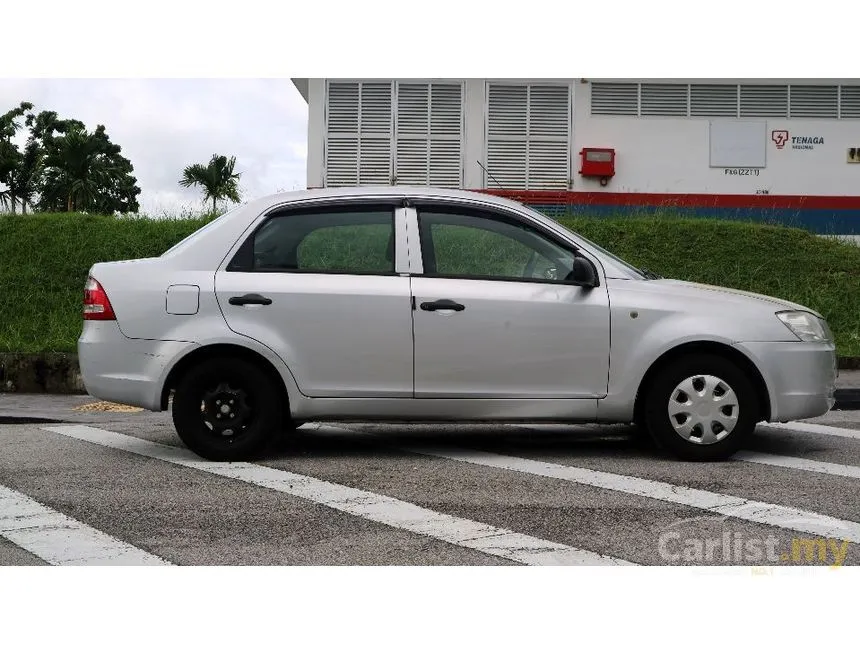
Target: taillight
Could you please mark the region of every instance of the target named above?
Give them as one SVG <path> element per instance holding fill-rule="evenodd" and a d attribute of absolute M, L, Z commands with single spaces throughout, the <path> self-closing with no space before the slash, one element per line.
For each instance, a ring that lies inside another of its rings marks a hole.
<path fill-rule="evenodd" d="M 98 281 L 90 276 L 87 281 L 84 294 L 83 317 L 86 320 L 116 320 L 111 304 L 105 291 Z"/>

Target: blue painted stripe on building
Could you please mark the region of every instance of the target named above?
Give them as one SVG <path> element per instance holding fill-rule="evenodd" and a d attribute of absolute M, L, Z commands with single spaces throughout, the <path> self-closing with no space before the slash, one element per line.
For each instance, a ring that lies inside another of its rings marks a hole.
<path fill-rule="evenodd" d="M 690 217 L 699 217 L 745 221 L 766 224 L 773 224 L 801 228 L 820 235 L 860 235 L 860 210 L 842 210 L 838 211 L 761 208 L 705 207 L 692 208 L 639 205 L 634 206 L 622 205 L 569 204 L 561 205 L 549 205 L 529 204 L 529 206 L 551 217 L 558 217 L 566 215 L 589 215 L 605 217 L 612 217 L 654 214 L 658 212 Z"/>

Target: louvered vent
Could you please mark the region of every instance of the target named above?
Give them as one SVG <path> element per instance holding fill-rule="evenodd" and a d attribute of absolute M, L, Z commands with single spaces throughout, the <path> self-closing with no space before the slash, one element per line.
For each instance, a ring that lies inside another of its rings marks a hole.
<path fill-rule="evenodd" d="M 428 147 L 429 115 L 429 84 L 400 83 L 397 88 L 397 111 L 396 132 L 397 136 L 395 170 L 395 182 L 402 185 L 426 185 L 428 181 Z"/>
<path fill-rule="evenodd" d="M 403 185 L 430 185 L 442 187 L 461 187 L 462 168 L 461 157 L 462 122 L 462 85 L 456 84 L 399 83 L 397 87 L 397 103 L 395 173 L 396 183 Z"/>
<path fill-rule="evenodd" d="M 453 188 L 462 187 L 462 129 L 463 117 L 462 84 L 432 84 L 430 95 L 430 125 L 429 184 L 433 186 Z"/>
<path fill-rule="evenodd" d="M 569 88 L 565 86 L 531 86 L 529 92 L 528 133 L 530 137 L 540 136 L 555 137 L 567 137 L 569 125 L 570 108 L 569 103 Z"/>
<path fill-rule="evenodd" d="M 592 83 L 591 88 L 591 112 L 595 115 L 726 117 L 759 117 L 832 119 L 837 118 L 860 118 L 860 86 L 810 85 L 779 85 L 707 83 L 703 84 L 643 83 Z"/>
<path fill-rule="evenodd" d="M 355 186 L 358 181 L 358 140 L 354 138 L 329 138 L 326 144 L 326 186 Z"/>
<path fill-rule="evenodd" d="M 566 86 L 530 86 L 529 93 L 527 167 L 527 189 L 556 189 L 563 190 L 569 188 L 569 169 L 570 89 Z"/>
<path fill-rule="evenodd" d="M 361 138 L 359 149 L 359 185 L 388 185 L 391 180 L 391 138 Z"/>
<path fill-rule="evenodd" d="M 430 136 L 447 136 L 456 137 L 459 142 L 461 136 L 462 120 L 462 87 L 458 84 L 432 84 L 431 89 L 430 128 Z"/>
<path fill-rule="evenodd" d="M 344 186 L 386 184 L 391 182 L 392 83 L 331 82 L 328 87 L 327 108 L 327 125 L 325 151 L 326 174 L 325 181 L 326 186 Z"/>
<path fill-rule="evenodd" d="M 621 115 L 636 116 L 638 112 L 638 83 L 591 83 L 591 114 L 596 115 Z"/>
<path fill-rule="evenodd" d="M 688 116 L 688 86 L 676 84 L 641 84 L 641 116 Z"/>
<path fill-rule="evenodd" d="M 396 150 L 396 183 L 402 185 L 426 185 L 428 180 L 428 139 L 398 139 Z"/>
<path fill-rule="evenodd" d="M 742 85 L 740 89 L 740 117 L 788 117 L 788 87 L 776 85 Z"/>
<path fill-rule="evenodd" d="M 430 139 L 429 172 L 429 184 L 433 186 L 456 188 L 461 186 L 461 152 L 459 140 L 436 140 Z"/>
<path fill-rule="evenodd" d="M 527 158 L 528 166 L 528 188 L 535 190 L 546 190 L 550 189 L 563 190 L 569 188 L 569 146 L 567 141 L 533 141 L 529 141 Z"/>
<path fill-rule="evenodd" d="M 397 96 L 397 129 L 398 137 L 404 137 L 412 135 L 426 137 L 429 125 L 429 86 L 425 84 L 399 84 Z"/>
<path fill-rule="evenodd" d="M 840 118 L 856 119 L 860 117 L 860 86 L 840 86 Z"/>
<path fill-rule="evenodd" d="M 690 88 L 690 116 L 723 116 L 736 117 L 738 113 L 738 85 L 704 84 L 692 84 Z"/>
<path fill-rule="evenodd" d="M 517 141 L 489 140 L 487 152 L 488 153 L 487 164 L 490 177 L 487 178 L 487 186 L 508 189 L 526 189 L 526 140 Z"/>
<path fill-rule="evenodd" d="M 790 117 L 795 118 L 799 117 L 818 118 L 838 118 L 838 86 L 823 86 L 791 85 L 790 90 Z"/>
<path fill-rule="evenodd" d="M 331 83 L 329 87 L 327 116 L 329 133 L 341 133 L 358 134 L 359 83 Z"/>
<path fill-rule="evenodd" d="M 362 136 L 377 134 L 389 136 L 391 132 L 391 118 L 392 100 L 390 83 L 363 83 L 361 87 L 361 111 L 360 132 Z"/>
<path fill-rule="evenodd" d="M 489 85 L 488 133 L 489 137 L 525 137 L 527 133 L 527 120 L 528 88 L 524 86 L 513 86 Z"/>
<path fill-rule="evenodd" d="M 570 165 L 569 159 L 570 131 L 570 87 L 562 85 L 511 85 L 491 84 L 488 89 L 487 166 L 486 186 L 507 189 L 569 189 Z"/>

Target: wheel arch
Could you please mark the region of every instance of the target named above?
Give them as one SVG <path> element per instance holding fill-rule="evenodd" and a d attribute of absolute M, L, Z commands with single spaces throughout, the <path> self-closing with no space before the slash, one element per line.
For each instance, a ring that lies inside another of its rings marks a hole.
<path fill-rule="evenodd" d="M 221 358 L 227 357 L 245 360 L 261 369 L 276 385 L 283 399 L 285 417 L 290 415 L 288 387 L 279 371 L 269 359 L 253 349 L 240 345 L 228 343 L 215 343 L 196 348 L 181 358 L 170 370 L 162 388 L 160 403 L 162 410 L 167 410 L 170 394 L 184 375 L 194 366 L 208 359 L 216 357 Z"/>
<path fill-rule="evenodd" d="M 634 420 L 641 423 L 645 395 L 650 387 L 656 374 L 664 367 L 683 356 L 708 354 L 720 356 L 731 361 L 741 368 L 750 377 L 760 404 L 759 415 L 763 421 L 771 417 L 771 398 L 766 382 L 761 372 L 754 362 L 745 354 L 733 346 L 714 341 L 694 341 L 682 344 L 667 350 L 650 365 L 643 376 L 637 389 L 634 405 Z"/>

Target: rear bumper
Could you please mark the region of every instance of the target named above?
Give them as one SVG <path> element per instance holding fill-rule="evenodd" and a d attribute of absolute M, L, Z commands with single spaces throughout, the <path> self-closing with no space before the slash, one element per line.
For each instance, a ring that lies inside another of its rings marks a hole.
<path fill-rule="evenodd" d="M 837 364 L 835 346 L 831 343 L 798 342 L 746 342 L 739 345 L 751 356 L 762 372 L 770 395 L 771 411 L 769 420 L 774 422 L 813 418 L 824 414 L 832 408 L 835 402 L 835 383 L 837 375 Z"/>
<path fill-rule="evenodd" d="M 169 370 L 179 357 L 196 344 L 189 342 L 129 339 L 123 335 L 115 321 L 85 321 L 82 333 L 78 341 L 78 356 L 82 379 L 89 394 L 102 400 L 136 406 L 155 411 L 161 410 L 161 393 Z"/>

